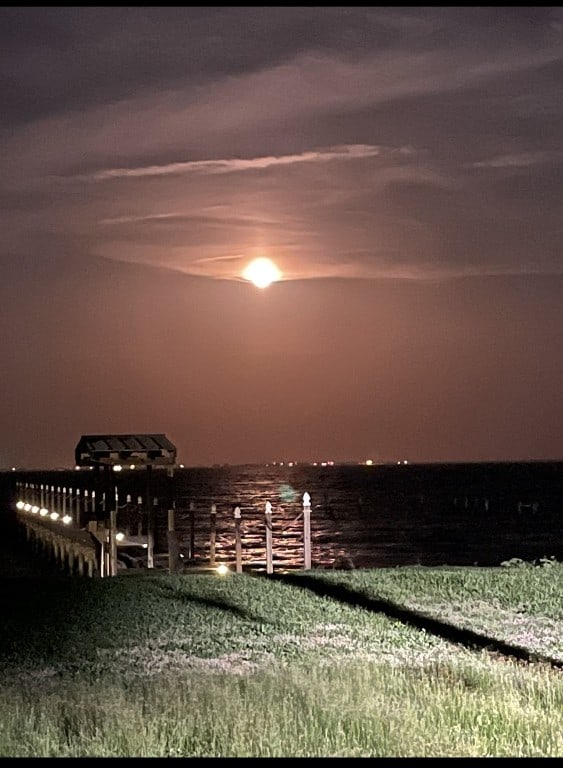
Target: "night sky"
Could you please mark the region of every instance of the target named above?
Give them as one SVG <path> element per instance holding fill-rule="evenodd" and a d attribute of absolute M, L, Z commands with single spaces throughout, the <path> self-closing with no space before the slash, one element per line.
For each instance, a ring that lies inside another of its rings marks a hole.
<path fill-rule="evenodd" d="M 22 8 L 0 9 L 0 394 L 0 468 L 45 468 L 74 465 L 74 447 L 83 433 L 164 433 L 178 446 L 178 460 L 188 465 L 281 461 L 493 461 L 563 459 L 563 10 L 557 7 L 333 8 L 328 7 Z M 260 255 L 274 260 L 284 278 L 261 290 L 241 277 L 246 265 Z"/>

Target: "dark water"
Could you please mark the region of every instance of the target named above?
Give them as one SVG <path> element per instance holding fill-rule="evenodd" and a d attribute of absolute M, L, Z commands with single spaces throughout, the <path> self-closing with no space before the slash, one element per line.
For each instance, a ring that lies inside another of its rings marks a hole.
<path fill-rule="evenodd" d="M 157 521 L 156 552 L 167 552 L 167 511 L 171 492 L 176 498 L 176 532 L 185 546 L 191 539 L 190 502 L 193 506 L 195 556 L 205 560 L 209 557 L 210 505 L 216 504 L 217 562 L 234 562 L 234 506 L 240 506 L 244 566 L 260 568 L 265 566 L 265 502 L 272 504 L 274 568 L 303 565 L 303 492 L 311 495 L 311 543 L 313 567 L 331 567 L 338 556 L 350 557 L 355 567 L 375 567 L 416 564 L 427 565 L 495 565 L 514 556 L 531 561 L 545 556 L 563 560 L 563 462 L 527 463 L 415 465 L 257 466 L 176 469 L 172 487 L 164 469 L 152 471 L 151 490 L 158 501 L 155 507 Z M 127 526 L 134 534 L 146 516 L 136 504 L 137 497 L 146 495 L 146 471 L 136 470 L 116 473 L 119 495 L 118 529 Z M 93 472 L 85 471 L 18 473 L 18 480 L 84 489 L 95 488 Z M 125 503 L 129 493 L 133 503 Z M 16 478 L 5 475 L 12 484 Z"/>

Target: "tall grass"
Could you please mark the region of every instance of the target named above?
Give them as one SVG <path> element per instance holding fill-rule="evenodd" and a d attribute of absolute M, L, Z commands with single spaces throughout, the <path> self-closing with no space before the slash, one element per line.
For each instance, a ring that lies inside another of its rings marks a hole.
<path fill-rule="evenodd" d="M 474 664 L 429 664 L 418 667 L 392 667 L 372 661 L 271 667 L 244 675 L 190 671 L 177 676 L 166 675 L 125 685 L 122 681 L 86 684 L 67 681 L 42 693 L 32 686 L 2 692 L 0 699 L 0 753 L 4 756 L 229 756 L 242 757 L 297 756 L 563 756 L 563 680 L 546 668 L 528 668 L 478 658 Z"/>
<path fill-rule="evenodd" d="M 249 576 L 138 574 L 99 580 L 60 578 L 2 580 L 0 594 L 4 631 L 0 639 L 0 756 L 185 756 L 192 757 L 431 756 L 563 756 L 563 674 L 545 664 L 523 664 L 457 644 L 386 615 L 315 593 L 305 585 Z M 305 577 L 343 584 L 349 589 L 410 606 L 455 606 L 459 620 L 474 628 L 485 620 L 489 633 L 501 628 L 486 609 L 480 615 L 475 606 L 497 605 L 526 618 L 531 627 L 543 619 L 558 622 L 562 616 L 552 591 L 562 578 L 559 569 L 431 569 L 407 568 L 344 572 L 311 572 Z"/>

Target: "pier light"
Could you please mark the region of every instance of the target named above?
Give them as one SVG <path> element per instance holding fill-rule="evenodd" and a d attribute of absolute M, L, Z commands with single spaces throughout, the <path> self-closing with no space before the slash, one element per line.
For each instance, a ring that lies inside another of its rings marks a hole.
<path fill-rule="evenodd" d="M 53 520 L 57 520 L 59 516 L 60 515 L 56 512 L 53 512 L 50 514 L 50 518 Z"/>
<path fill-rule="evenodd" d="M 143 549 L 147 549 L 148 548 L 148 544 L 147 543 L 143 543 L 142 546 Z"/>
<path fill-rule="evenodd" d="M 24 508 L 24 502 L 20 500 L 21 501 L 18 501 L 16 505 L 17 509 L 21 509 L 20 510 Z"/>
<path fill-rule="evenodd" d="M 229 569 L 227 565 L 223 564 L 221 564 L 217 566 L 216 570 L 219 575 L 224 575 L 228 573 L 229 573 Z"/>
<path fill-rule="evenodd" d="M 24 508 L 25 511 L 30 511 L 31 507 L 31 504 L 27 503 L 25 503 L 23 508 Z"/>
<path fill-rule="evenodd" d="M 67 525 L 71 523 L 72 522 L 72 518 L 70 515 L 66 515 L 62 518 L 62 522 Z"/>
<path fill-rule="evenodd" d="M 133 464 L 131 464 L 130 467 L 131 470 L 134 470 L 135 469 L 135 465 Z"/>
<path fill-rule="evenodd" d="M 122 466 L 118 464 L 117 464 L 113 466 L 113 468 L 114 472 L 118 472 L 122 471 Z"/>
<path fill-rule="evenodd" d="M 125 534 L 122 532 L 118 532 L 115 537 L 117 541 L 121 541 L 125 539 Z"/>
<path fill-rule="evenodd" d="M 45 508 L 41 508 L 39 512 L 40 516 L 44 517 L 48 515 L 48 510 Z"/>
<path fill-rule="evenodd" d="M 34 514 L 35 514 L 39 511 L 39 507 L 37 505 L 33 505 L 31 508 L 31 512 Z"/>

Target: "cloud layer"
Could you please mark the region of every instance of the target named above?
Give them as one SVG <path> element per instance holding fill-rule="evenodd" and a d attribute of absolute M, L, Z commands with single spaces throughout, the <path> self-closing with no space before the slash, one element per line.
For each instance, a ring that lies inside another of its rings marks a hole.
<path fill-rule="evenodd" d="M 278 261 L 288 279 L 320 277 L 407 277 L 416 279 L 486 274 L 557 273 L 561 270 L 559 218 L 562 171 L 560 76 L 563 72 L 562 13 L 558 8 L 332 9 L 289 8 L 263 9 L 45 9 L 32 13 L 26 9 L 1 10 L 4 63 L 13 74 L 3 85 L 1 219 L 8 253 L 71 249 L 77 258 L 107 258 L 141 263 L 213 278 L 237 278 L 250 257 L 264 254 Z"/>

